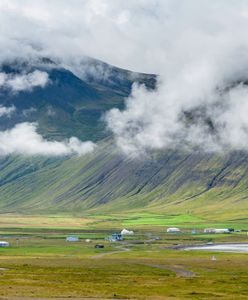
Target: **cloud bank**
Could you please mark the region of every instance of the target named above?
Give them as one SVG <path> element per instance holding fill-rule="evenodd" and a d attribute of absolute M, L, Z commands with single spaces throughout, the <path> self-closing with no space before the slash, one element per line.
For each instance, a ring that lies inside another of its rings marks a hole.
<path fill-rule="evenodd" d="M 248 17 L 248 4 L 243 1 L 232 2 L 218 1 L 187 1 L 187 6 L 184 1 L 175 1 L 173 6 L 171 1 L 166 2 L 171 5 L 163 28 L 167 43 L 164 44 L 164 61 L 161 59 L 159 84 L 156 91 L 148 91 L 142 86 L 134 86 L 132 93 L 126 101 L 124 112 L 114 108 L 106 116 L 108 127 L 114 134 L 117 143 L 125 153 L 136 156 L 158 149 L 177 148 L 189 150 L 194 149 L 208 151 L 248 150 L 248 44 L 247 39 Z"/>
<path fill-rule="evenodd" d="M 204 0 L 157 0 L 152 2 L 148 0 L 84 0 L 52 0 L 21 0 L 1 0 L 0 5 L 0 43 L 1 47 L 0 62 L 17 56 L 16 54 L 31 58 L 38 54 L 47 57 L 57 57 L 68 64 L 72 57 L 80 58 L 84 55 L 98 58 L 115 65 L 132 70 L 159 74 L 159 83 L 156 91 L 148 91 L 143 87 L 134 85 L 132 93 L 126 101 L 126 108 L 122 111 L 115 109 L 110 111 L 106 116 L 107 126 L 113 133 L 118 144 L 125 153 L 138 154 L 153 150 L 177 147 L 215 151 L 248 149 L 248 92 L 247 88 L 248 76 L 248 41 L 247 37 L 248 19 L 248 2 L 243 0 L 218 0 L 214 1 Z"/>
<path fill-rule="evenodd" d="M 9 130 L 0 132 L 0 155 L 18 154 L 29 155 L 52 156 L 62 156 L 75 154 L 82 155 L 93 151 L 95 147 L 95 144 L 89 141 L 85 142 L 82 142 L 74 136 L 69 139 L 61 142 L 55 141 L 49 141 L 45 139 L 37 133 L 37 124 L 31 123 L 20 123 L 13 128 Z"/>
<path fill-rule="evenodd" d="M 27 91 L 31 91 L 33 88 L 38 87 L 45 87 L 49 81 L 49 77 L 48 73 L 43 71 L 35 70 L 35 71 L 25 74 L 13 74 L 9 73 L 7 74 L 3 72 L 0 73 L 0 88 L 9 89 L 14 92 Z"/>

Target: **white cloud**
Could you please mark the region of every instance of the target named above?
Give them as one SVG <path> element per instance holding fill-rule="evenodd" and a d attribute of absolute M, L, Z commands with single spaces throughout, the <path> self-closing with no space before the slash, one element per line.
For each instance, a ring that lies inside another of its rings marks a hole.
<path fill-rule="evenodd" d="M 14 74 L 8 73 L 8 74 L 1 72 L 0 75 L 0 88 L 5 88 L 12 90 L 13 92 L 28 91 L 29 91 L 36 87 L 45 87 L 49 81 L 49 77 L 48 73 L 42 71 L 36 70 L 35 71 L 25 74 Z"/>
<path fill-rule="evenodd" d="M 248 42 L 244 40 L 246 32 L 248 10 L 247 3 L 241 0 L 220 0 L 214 1 L 204 0 L 200 1 L 194 0 L 157 0 L 152 2 L 148 0 L 141 0 L 137 1 L 131 0 L 73 0 L 69 1 L 63 0 L 11 0 L 0 0 L 0 32 L 1 58 L 14 57 L 18 55 L 31 55 L 35 52 L 41 52 L 45 55 L 56 55 L 63 58 L 76 56 L 80 57 L 84 54 L 98 58 L 119 66 L 139 71 L 160 73 L 165 71 L 165 67 L 169 64 L 178 65 L 185 60 L 181 57 L 177 62 L 170 59 L 172 54 L 175 56 L 184 50 L 178 46 L 185 46 L 185 59 L 194 59 L 195 51 L 199 52 L 203 50 L 208 55 L 217 51 L 221 56 L 221 50 L 217 50 L 218 45 L 229 48 L 241 40 L 247 45 Z M 211 50 L 210 45 L 213 41 L 216 46 Z"/>
<path fill-rule="evenodd" d="M 1 105 L 0 106 L 0 117 L 5 116 L 10 117 L 12 113 L 14 113 L 16 110 L 15 106 L 6 107 Z"/>
<path fill-rule="evenodd" d="M 23 116 L 27 117 L 37 112 L 37 109 L 33 107 L 30 107 L 30 108 L 22 110 L 22 112 L 21 112 Z"/>
<path fill-rule="evenodd" d="M 234 149 L 248 149 L 248 124 L 247 89 L 244 84 L 228 90 L 235 82 L 248 80 L 248 41 L 247 37 L 248 19 L 248 2 L 243 0 L 218 0 L 214 1 L 204 0 L 137 0 L 82 0 L 36 0 L 1 0 L 0 5 L 0 44 L 1 48 L 0 61 L 10 58 L 14 58 L 18 55 L 31 58 L 38 53 L 45 56 L 57 56 L 67 63 L 73 57 L 80 58 L 84 55 L 95 57 L 116 65 L 133 70 L 160 74 L 160 82 L 157 90 L 151 93 L 140 87 L 135 87 L 131 96 L 127 101 L 125 111 L 113 110 L 107 114 L 108 127 L 112 130 L 118 143 L 125 152 L 133 153 L 178 146 L 203 148 L 209 150 Z M 204 110 L 204 117 L 200 116 L 190 124 L 182 116 L 184 111 L 188 112 Z M 213 123 L 216 131 L 214 136 L 209 131 L 208 117 Z M 0 85 L 4 79 L 0 77 Z"/>
<path fill-rule="evenodd" d="M 244 84 L 236 84 L 248 80 L 248 42 L 246 36 L 246 29 L 248 25 L 248 18 L 244 13 L 248 8 L 248 3 L 241 1 L 217 1 L 213 2 L 207 1 L 175 1 L 173 6 L 172 1 L 166 1 L 170 6 L 168 17 L 158 30 L 158 37 L 163 29 L 165 39 L 161 38 L 161 44 L 164 51 L 164 59 L 160 59 L 160 66 L 157 65 L 157 58 L 155 50 L 153 63 L 160 69 L 160 80 L 157 91 L 149 92 L 143 87 L 134 86 L 132 94 L 126 101 L 126 107 L 124 111 L 113 109 L 106 116 L 108 126 L 114 133 L 117 143 L 122 149 L 126 153 L 138 156 L 151 150 L 178 147 L 188 149 L 196 148 L 209 151 L 248 150 L 248 87 Z M 185 120 L 184 112 L 195 112 L 194 120 Z"/>
<path fill-rule="evenodd" d="M 76 154 L 78 155 L 82 155 L 93 151 L 96 145 L 90 141 L 82 142 L 75 137 L 71 137 L 70 139 L 63 141 L 49 141 L 45 139 L 37 133 L 37 124 L 31 123 L 19 123 L 12 129 L 0 132 L 0 155 L 17 154 L 31 155 L 52 156 L 60 156 Z"/>
<path fill-rule="evenodd" d="M 190 149 L 195 148 L 208 151 L 248 150 L 248 87 L 242 83 L 232 87 L 225 85 L 218 91 L 216 84 L 210 85 L 208 80 L 206 87 L 203 88 L 200 81 L 193 79 L 195 85 L 191 87 L 187 79 L 167 84 L 163 83 L 156 91 L 147 91 L 144 86 L 134 86 L 131 96 L 126 101 L 126 107 L 124 111 L 117 109 L 113 109 L 106 114 L 106 120 L 109 128 L 114 134 L 118 145 L 124 153 L 134 156 L 139 156 L 142 154 L 146 154 L 152 150 L 171 148 Z M 203 74 L 199 72 L 198 80 Z M 191 116 L 187 119 L 187 113 Z"/>

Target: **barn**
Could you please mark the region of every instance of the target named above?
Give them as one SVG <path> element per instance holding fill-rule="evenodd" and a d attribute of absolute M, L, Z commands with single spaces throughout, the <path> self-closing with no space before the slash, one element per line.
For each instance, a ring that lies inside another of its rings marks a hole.
<path fill-rule="evenodd" d="M 9 243 L 5 241 L 0 241 L 0 247 L 8 247 L 9 245 Z"/>
<path fill-rule="evenodd" d="M 206 228 L 205 230 L 204 228 L 204 233 L 230 233 L 230 230 L 227 228 L 223 228 L 219 229 L 215 228 Z"/>

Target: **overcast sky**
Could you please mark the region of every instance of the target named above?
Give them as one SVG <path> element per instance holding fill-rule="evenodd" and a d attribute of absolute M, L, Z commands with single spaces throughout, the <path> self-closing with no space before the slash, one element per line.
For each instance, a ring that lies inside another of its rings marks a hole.
<path fill-rule="evenodd" d="M 207 56 L 212 55 L 222 55 L 221 51 L 226 47 L 228 52 L 231 46 L 237 46 L 242 39 L 245 47 L 248 43 L 245 39 L 247 35 L 248 15 L 248 1 L 239 0 L 134 0 L 9 0 L 0 0 L 0 33 L 1 57 L 33 52 L 34 50 L 41 51 L 49 55 L 57 55 L 63 58 L 69 56 L 81 56 L 86 55 L 101 59 L 115 65 L 134 70 L 155 73 L 165 72 L 165 67 L 171 64 L 180 64 L 187 60 L 195 60 L 195 54 L 202 55 L 205 51 Z M 209 44 L 215 44 L 211 48 Z"/>
<path fill-rule="evenodd" d="M 201 145 L 212 150 L 223 148 L 240 149 L 248 149 L 248 130 L 247 105 L 248 93 L 246 86 L 241 84 L 220 96 L 219 90 L 224 90 L 234 82 L 247 80 L 248 74 L 248 0 L 95 0 L 0 0 L 0 60 L 16 57 L 16 55 L 30 56 L 39 53 L 46 56 L 56 56 L 66 60 L 71 57 L 81 57 L 85 55 L 97 58 L 117 66 L 137 71 L 160 74 L 160 83 L 157 91 L 150 93 L 142 87 L 134 87 L 132 95 L 127 99 L 125 111 L 113 110 L 108 113 L 106 118 L 108 126 L 114 133 L 118 145 L 127 153 L 150 148 L 159 149 L 180 143 Z M 204 106 L 207 119 L 211 117 L 217 130 L 218 138 L 209 135 L 206 125 L 201 120 L 189 128 L 180 120 L 181 112 L 193 110 Z M 4 84 L 9 84 L 8 79 Z"/>
<path fill-rule="evenodd" d="M 190 57 L 189 51 L 195 51 L 204 50 L 207 43 L 217 41 L 219 36 L 225 31 L 226 41 L 220 41 L 228 43 L 228 38 L 236 39 L 246 31 L 248 12 L 247 1 L 230 0 L 150 0 L 28 0 L 0 0 L 0 41 L 2 57 L 31 52 L 35 49 L 51 55 L 52 54 L 63 57 L 71 55 L 77 56 L 88 55 L 101 59 L 115 65 L 138 71 L 151 72 L 160 72 L 164 65 L 179 62 L 171 61 L 171 55 L 175 55 L 174 51 L 179 52 L 184 50 L 186 56 Z M 201 37 L 203 34 L 208 39 L 202 44 L 198 44 L 203 42 Z M 184 49 L 177 49 L 183 45 Z"/>

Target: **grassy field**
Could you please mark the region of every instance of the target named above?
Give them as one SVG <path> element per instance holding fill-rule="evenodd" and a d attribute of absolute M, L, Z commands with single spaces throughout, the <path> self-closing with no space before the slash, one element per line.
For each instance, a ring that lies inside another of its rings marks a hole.
<path fill-rule="evenodd" d="M 159 215 L 143 213 L 130 215 L 103 215 L 75 217 L 69 216 L 33 216 L 1 215 L 0 230 L 1 239 L 10 242 L 10 248 L 0 248 L 0 299 L 55 298 L 86 299 L 175 299 L 247 299 L 248 291 L 247 283 L 248 279 L 247 254 L 233 253 L 213 253 L 205 251 L 192 251 L 176 250 L 171 248 L 180 245 L 201 244 L 209 242 L 248 242 L 247 232 L 236 232 L 232 234 L 208 235 L 202 233 L 202 227 L 232 227 L 245 230 L 248 226 L 245 220 L 237 223 L 229 222 L 224 223 L 213 222 L 189 215 Z M 127 237 L 122 242 L 110 243 L 103 238 L 116 231 L 120 231 L 123 227 L 134 231 L 136 235 Z M 182 234 L 167 234 L 165 230 L 167 226 L 178 226 L 184 230 Z M 73 234 L 80 237 L 80 242 L 70 243 L 65 241 L 65 237 Z M 94 249 L 96 243 L 105 244 L 105 249 Z M 191 229 L 196 229 L 196 234 L 191 233 Z M 212 260 L 213 254 L 217 260 Z M 85 241 L 90 238 L 90 242 Z"/>

